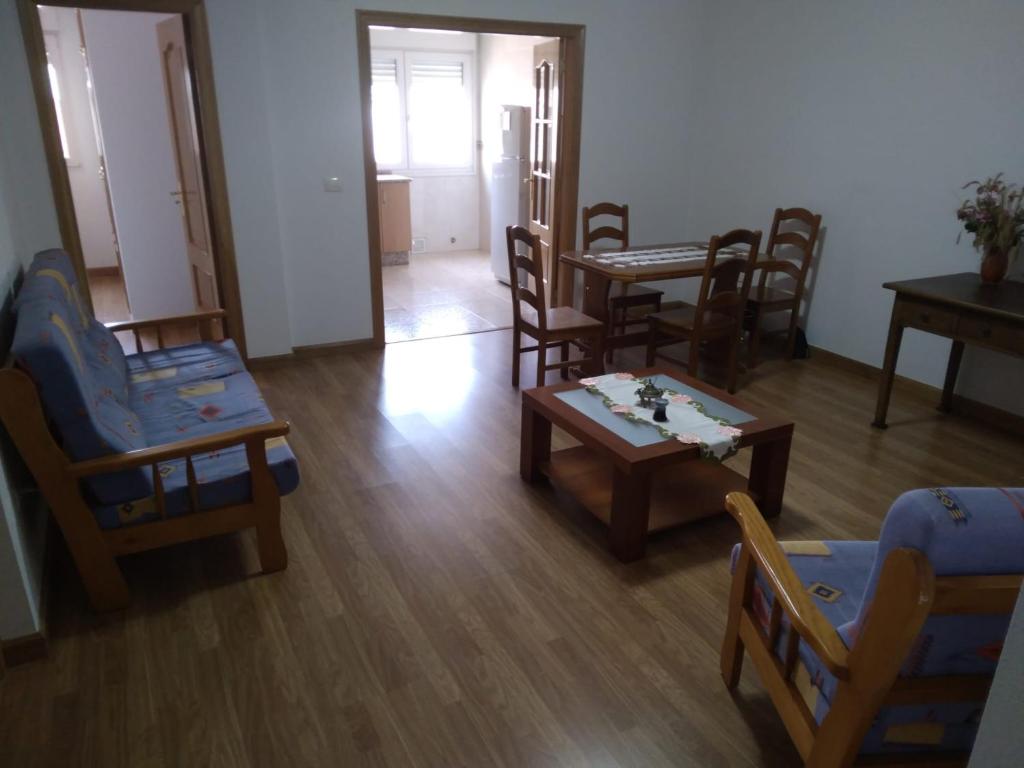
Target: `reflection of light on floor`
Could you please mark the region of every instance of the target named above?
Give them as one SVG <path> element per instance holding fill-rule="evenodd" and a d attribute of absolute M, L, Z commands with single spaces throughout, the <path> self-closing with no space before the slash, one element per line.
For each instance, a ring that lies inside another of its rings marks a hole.
<path fill-rule="evenodd" d="M 484 318 L 458 304 L 442 304 L 433 306 L 417 307 L 411 309 L 399 308 L 385 310 L 385 339 L 387 343 L 418 339 L 457 335 L 495 329 L 495 325 Z"/>
<path fill-rule="evenodd" d="M 473 364 L 473 346 L 469 339 L 457 337 L 433 342 L 417 342 L 389 345 L 386 349 L 384 360 L 383 412 L 388 416 L 398 416 L 419 413 L 432 416 L 443 416 L 461 411 L 478 374 Z"/>

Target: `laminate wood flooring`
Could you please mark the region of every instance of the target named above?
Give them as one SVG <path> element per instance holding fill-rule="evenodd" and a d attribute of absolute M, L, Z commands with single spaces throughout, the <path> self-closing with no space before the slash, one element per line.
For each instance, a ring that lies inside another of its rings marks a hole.
<path fill-rule="evenodd" d="M 53 553 L 49 602 L 51 659 L 9 670 L 0 685 L 0 766 L 791 766 L 799 759 L 749 664 L 735 696 L 727 692 L 719 676 L 718 656 L 729 584 L 728 552 L 739 535 L 725 515 L 655 536 L 644 561 L 623 566 L 606 552 L 603 527 L 549 487 L 528 487 L 518 477 L 520 397 L 509 385 L 510 332 L 494 332 L 392 345 L 377 351 L 302 360 L 255 374 L 272 411 L 294 425 L 290 440 L 300 461 L 302 484 L 282 505 L 290 565 L 282 574 L 260 575 L 251 531 L 126 557 L 121 561 L 134 597 L 132 608 L 114 615 L 93 615 L 62 546 Z M 875 538 L 888 505 L 904 489 L 942 484 L 1021 485 L 1020 439 L 956 417 L 940 415 L 912 389 L 896 385 L 887 432 L 871 429 L 876 383 L 816 359 L 789 363 L 765 361 L 738 394 L 797 422 L 784 511 L 771 525 L 781 539 Z M 619 368 L 640 362 L 620 353 Z M 746 455 L 730 460 L 745 472 Z"/>

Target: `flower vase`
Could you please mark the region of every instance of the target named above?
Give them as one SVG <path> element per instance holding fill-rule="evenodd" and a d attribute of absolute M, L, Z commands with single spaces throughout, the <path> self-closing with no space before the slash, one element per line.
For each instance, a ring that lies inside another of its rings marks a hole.
<path fill-rule="evenodd" d="M 989 246 L 986 250 L 981 264 L 980 275 L 982 282 L 988 284 L 997 284 L 1001 282 L 1005 276 L 1008 268 L 1008 255 L 1007 251 L 996 246 Z"/>

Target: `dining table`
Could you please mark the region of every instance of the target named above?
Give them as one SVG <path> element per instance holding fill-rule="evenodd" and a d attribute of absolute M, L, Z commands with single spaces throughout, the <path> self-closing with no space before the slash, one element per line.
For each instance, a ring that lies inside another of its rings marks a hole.
<path fill-rule="evenodd" d="M 706 267 L 709 244 L 704 241 L 683 242 L 637 246 L 624 249 L 605 249 L 579 250 L 563 252 L 559 258 L 559 264 L 581 271 L 583 278 L 582 312 L 607 324 L 609 317 L 609 297 L 612 284 L 617 282 L 622 284 L 645 283 L 702 276 Z M 644 329 L 610 336 L 606 339 L 605 348 L 610 350 L 646 344 L 648 331 Z M 731 249 L 720 249 L 719 256 L 733 257 L 740 253 Z"/>

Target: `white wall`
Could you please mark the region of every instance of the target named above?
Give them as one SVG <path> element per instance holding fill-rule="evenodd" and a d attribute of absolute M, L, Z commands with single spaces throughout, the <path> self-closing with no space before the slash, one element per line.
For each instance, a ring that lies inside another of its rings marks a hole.
<path fill-rule="evenodd" d="M 254 356 L 282 354 L 294 346 L 364 338 L 372 336 L 362 159 L 361 113 L 358 92 L 354 12 L 356 7 L 578 23 L 587 25 L 581 183 L 591 198 L 628 198 L 636 209 L 633 225 L 639 236 L 661 240 L 678 235 L 678 221 L 686 206 L 686 192 L 672 162 L 686 136 L 693 111 L 688 107 L 696 62 L 692 4 L 660 0 L 631 5 L 610 0 L 553 3 L 529 0 L 511 6 L 498 0 L 438 0 L 427 2 L 305 0 L 289 3 L 208 0 L 216 79 L 249 345 Z M 652 71 L 670 72 L 675 91 L 672 99 L 647 86 Z M 348 180 L 342 194 L 323 192 L 325 175 Z M 248 179 L 274 180 L 272 200 L 266 184 L 243 183 Z M 258 243 L 252 250 L 243 247 L 242 238 Z"/>
<path fill-rule="evenodd" d="M 427 252 L 442 252 L 472 250 L 480 248 L 478 171 L 473 173 L 449 174 L 423 173 L 413 170 L 381 167 L 380 171 L 392 171 L 413 177 L 410 187 L 411 226 L 413 239 L 424 238 Z M 408 51 L 424 51 L 428 50 L 467 53 L 473 57 L 473 70 L 477 65 L 477 34 L 447 34 L 432 32 L 419 32 L 407 29 L 373 29 L 370 34 L 371 48 Z M 478 74 L 474 70 L 471 80 L 475 91 Z M 479 167 L 479 153 L 475 158 Z"/>
<path fill-rule="evenodd" d="M 105 149 L 109 184 L 125 275 L 125 283 L 133 317 L 142 318 L 184 314 L 195 310 L 181 213 L 170 193 L 178 188 L 164 83 L 155 25 L 167 15 L 133 12 L 83 11 L 83 21 Z"/>
<path fill-rule="evenodd" d="M 480 218 L 481 248 L 488 249 L 491 224 L 492 165 L 500 158 L 502 150 L 501 108 L 504 104 L 531 107 L 534 93 L 533 80 L 533 52 L 535 46 L 551 39 L 530 36 L 496 35 L 481 35 L 479 40 L 480 124 L 481 158 L 480 173 Z"/>
<path fill-rule="evenodd" d="M 88 268 L 114 267 L 118 264 L 105 188 L 100 173 L 98 144 L 93 122 L 84 61 L 80 51 L 80 34 L 74 8 L 40 7 L 40 16 L 47 41 L 47 50 L 59 71 L 61 81 L 63 113 L 71 156 L 66 164 L 71 188 L 84 259 Z"/>
<path fill-rule="evenodd" d="M 6 355 L 12 330 L 9 309 L 13 281 L 35 251 L 58 244 L 60 240 L 18 20 L 14 2 L 7 0 L 0 4 L 0 133 L 0 315 L 0 355 Z M 40 599 L 46 516 L 37 509 L 34 495 L 22 493 L 18 460 L 5 451 L 0 456 L 0 637 L 10 639 L 31 634 L 40 630 Z M 0 440 L 6 446 L 6 434 Z"/>
<path fill-rule="evenodd" d="M 1005 170 L 1010 180 L 1024 181 L 1024 45 L 1024 4 L 1010 0 L 987 0 L 969 3 L 924 0 L 849 2 L 736 0 L 709 4 L 701 24 L 703 65 L 694 109 L 701 115 L 695 141 L 679 171 L 690 187 L 689 230 L 696 237 L 738 226 L 768 228 L 775 206 L 802 205 L 822 213 L 826 232 L 806 329 L 811 343 L 858 360 L 881 365 L 893 295 L 880 287 L 884 281 L 977 270 L 979 262 L 966 237 L 958 246 L 955 215 L 964 182 Z M 1019 392 L 1024 363 L 971 349 L 963 364 L 960 392 L 1024 414 Z M 940 386 L 950 342 L 915 331 L 905 333 L 898 372 Z"/>

